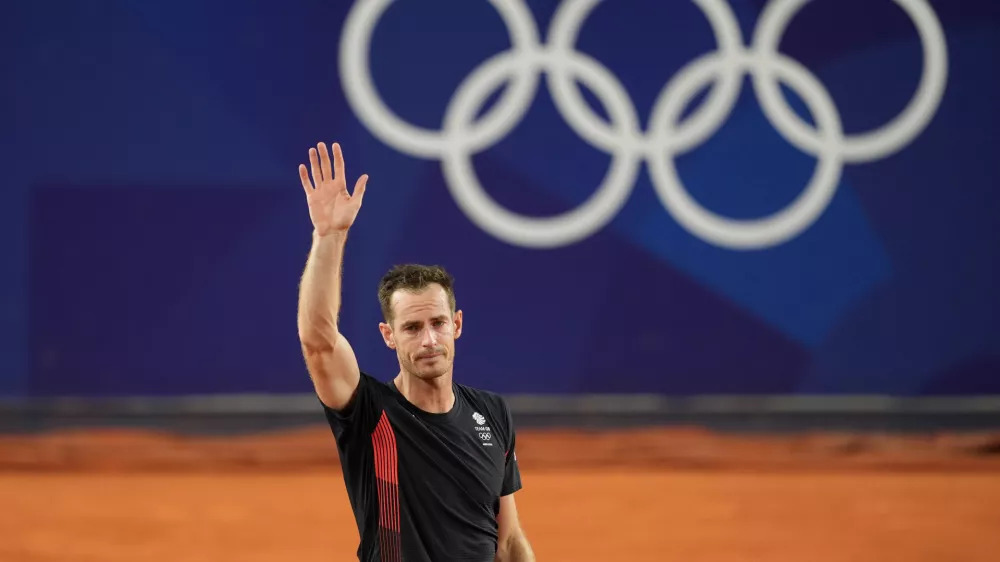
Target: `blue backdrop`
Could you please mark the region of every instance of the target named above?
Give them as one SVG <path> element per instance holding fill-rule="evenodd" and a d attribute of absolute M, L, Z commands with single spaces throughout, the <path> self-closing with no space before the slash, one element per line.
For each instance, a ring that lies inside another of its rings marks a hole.
<path fill-rule="evenodd" d="M 233 3 L 215 0 L 52 2 L 20 1 L 6 7 L 1 27 L 4 161 L 0 178 L 0 394 L 9 396 L 308 391 L 295 331 L 297 286 L 312 230 L 295 168 L 317 141 L 342 143 L 351 180 L 370 173 L 368 195 L 348 246 L 342 325 L 365 369 L 384 378 L 395 373 L 395 356 L 378 337 L 377 279 L 395 262 L 441 263 L 454 273 L 467 328 L 458 346 L 458 380 L 506 392 L 831 393 L 946 394 L 1000 392 L 1000 296 L 999 85 L 994 57 L 1000 56 L 1000 8 L 993 0 L 917 2 L 870 0 L 648 2 L 637 0 L 582 2 L 397 1 L 379 15 L 380 2 L 349 3 L 302 0 Z M 775 75 L 783 80 L 784 102 L 765 97 Z M 584 212 L 553 223 L 536 223 L 586 205 Z M 367 24 L 374 24 L 369 51 L 362 45 Z M 381 102 L 362 90 L 369 79 Z M 603 183 L 606 199 L 590 199 Z"/>

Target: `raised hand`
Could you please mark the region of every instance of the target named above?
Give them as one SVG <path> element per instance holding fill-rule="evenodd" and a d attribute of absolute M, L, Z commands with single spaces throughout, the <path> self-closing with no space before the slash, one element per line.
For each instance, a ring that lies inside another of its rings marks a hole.
<path fill-rule="evenodd" d="M 306 193 L 310 216 L 317 235 L 322 236 L 338 232 L 346 232 L 352 225 L 361 206 L 368 178 L 366 173 L 357 180 L 352 194 L 347 191 L 344 161 L 341 149 L 338 143 L 333 143 L 333 166 L 325 143 L 319 142 L 316 148 L 310 148 L 309 154 L 312 182 L 305 166 L 300 163 L 299 172 L 301 181 Z"/>

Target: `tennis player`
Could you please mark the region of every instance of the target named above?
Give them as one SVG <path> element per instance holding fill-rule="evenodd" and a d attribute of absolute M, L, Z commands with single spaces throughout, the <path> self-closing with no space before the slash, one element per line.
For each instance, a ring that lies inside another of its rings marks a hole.
<path fill-rule="evenodd" d="M 313 225 L 312 245 L 301 282 L 298 313 L 298 330 L 306 365 L 338 447 L 345 484 L 361 538 L 357 553 L 360 561 L 429 562 L 523 562 L 536 560 L 519 522 L 514 493 L 522 487 L 515 451 L 516 436 L 512 417 L 504 399 L 497 394 L 456 383 L 453 379 L 455 343 L 462 333 L 462 312 L 457 309 L 452 277 L 441 267 L 417 265 L 394 266 L 381 280 L 378 291 L 384 321 L 378 325 L 385 345 L 396 352 L 400 371 L 390 382 L 382 382 L 361 371 L 351 346 L 338 328 L 342 264 L 347 235 L 361 207 L 369 176 L 361 175 L 350 194 L 347 189 L 344 160 L 339 144 L 333 143 L 333 164 L 324 142 L 309 150 L 310 170 L 300 164 L 299 171 Z"/>

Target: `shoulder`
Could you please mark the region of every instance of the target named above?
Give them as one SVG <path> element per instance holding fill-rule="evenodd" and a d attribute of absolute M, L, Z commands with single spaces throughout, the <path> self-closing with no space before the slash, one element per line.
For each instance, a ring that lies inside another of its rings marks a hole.
<path fill-rule="evenodd" d="M 361 380 L 366 384 L 383 391 L 392 391 L 393 382 L 391 378 L 388 380 L 384 381 L 362 370 L 360 373 Z"/>
<path fill-rule="evenodd" d="M 472 400 L 484 403 L 497 408 L 506 407 L 506 401 L 503 396 L 496 392 L 470 386 L 458 383 L 456 383 L 457 389 Z"/>
<path fill-rule="evenodd" d="M 358 384 L 351 398 L 342 409 L 334 410 L 320 400 L 327 420 L 338 442 L 338 446 L 346 447 L 351 443 L 356 442 L 358 437 L 368 435 L 375 429 L 391 391 L 391 381 L 387 383 L 381 381 L 362 371 L 360 375 Z M 366 443 L 363 439 L 357 443 Z"/>
<path fill-rule="evenodd" d="M 506 426 L 511 425 L 511 416 L 509 406 L 506 399 L 499 393 L 487 390 L 460 384 L 456 384 L 459 390 L 473 406 L 481 410 L 485 410 L 482 413 L 487 416 Z"/>
<path fill-rule="evenodd" d="M 348 418 L 359 409 L 366 409 L 378 408 L 386 396 L 391 393 L 391 381 L 384 382 L 361 370 L 357 387 L 348 403 L 340 410 L 333 410 L 328 405 L 323 405 L 325 411 L 336 418 Z"/>

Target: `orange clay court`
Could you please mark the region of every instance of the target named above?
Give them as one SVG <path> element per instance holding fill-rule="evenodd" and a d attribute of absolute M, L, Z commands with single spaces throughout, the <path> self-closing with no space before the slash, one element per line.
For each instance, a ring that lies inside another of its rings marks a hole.
<path fill-rule="evenodd" d="M 698 430 L 658 429 L 635 431 L 522 431 L 518 453 L 526 487 L 518 496 L 521 517 L 540 561 L 700 561 L 853 562 L 996 561 L 1000 550 L 1000 436 L 802 434 L 785 436 L 734 436 Z M 200 438 L 134 431 L 78 431 L 0 438 L 0 561 L 36 562 L 354 561 L 357 535 L 328 429 L 316 427 L 254 436 Z"/>

